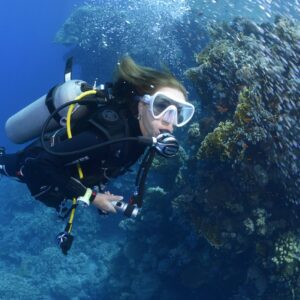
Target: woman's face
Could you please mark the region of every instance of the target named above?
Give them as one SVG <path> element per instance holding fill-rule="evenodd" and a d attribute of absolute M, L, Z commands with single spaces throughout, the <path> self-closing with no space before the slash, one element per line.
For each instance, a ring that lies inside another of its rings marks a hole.
<path fill-rule="evenodd" d="M 167 121 L 163 120 L 163 116 L 158 119 L 154 119 L 149 109 L 149 105 L 144 103 L 145 102 L 140 101 L 138 105 L 139 120 L 140 129 L 144 137 L 155 137 L 159 135 L 163 131 L 167 131 L 171 133 L 174 131 L 173 124 L 167 122 Z M 160 92 L 165 94 L 172 99 L 176 99 L 185 101 L 185 97 L 183 93 L 179 90 L 175 88 L 168 87 L 164 87 L 157 90 L 156 92 Z"/>

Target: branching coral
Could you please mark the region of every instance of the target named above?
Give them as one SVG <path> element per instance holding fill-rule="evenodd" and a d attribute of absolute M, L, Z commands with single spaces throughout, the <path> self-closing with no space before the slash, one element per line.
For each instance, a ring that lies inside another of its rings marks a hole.
<path fill-rule="evenodd" d="M 299 238 L 297 238 L 293 232 L 287 232 L 287 233 L 280 235 L 275 244 L 274 254 L 272 258 L 272 261 L 277 267 L 285 269 L 283 271 L 295 272 L 299 271 L 298 270 L 300 259 L 300 245 Z"/>
<path fill-rule="evenodd" d="M 234 158 L 232 154 L 234 145 L 236 144 L 234 140 L 231 139 L 233 135 L 234 128 L 234 124 L 229 121 L 225 122 L 221 122 L 217 128 L 211 133 L 207 135 L 202 143 L 197 156 L 199 159 L 212 158 L 218 157 L 221 160 L 226 160 Z"/>

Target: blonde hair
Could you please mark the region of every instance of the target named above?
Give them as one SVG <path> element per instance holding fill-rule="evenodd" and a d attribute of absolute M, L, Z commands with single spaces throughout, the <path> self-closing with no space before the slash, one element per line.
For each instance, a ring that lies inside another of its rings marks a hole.
<path fill-rule="evenodd" d="M 159 89 L 165 87 L 171 87 L 177 89 L 183 93 L 186 99 L 187 95 L 186 90 L 182 84 L 169 72 L 165 70 L 163 71 L 159 71 L 152 68 L 147 67 L 137 64 L 130 56 L 124 56 L 120 61 L 118 65 L 116 70 L 115 77 L 114 92 L 115 96 L 123 98 L 127 103 L 131 109 L 135 116 L 137 112 L 137 101 L 133 100 L 137 96 L 148 94 L 152 95 Z"/>

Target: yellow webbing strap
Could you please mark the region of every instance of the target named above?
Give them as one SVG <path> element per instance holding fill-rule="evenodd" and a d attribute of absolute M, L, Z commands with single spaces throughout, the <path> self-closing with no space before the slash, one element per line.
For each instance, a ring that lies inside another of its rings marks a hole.
<path fill-rule="evenodd" d="M 71 104 L 69 107 L 67 114 L 66 126 L 68 139 L 72 139 L 71 124 L 71 118 L 73 110 L 74 110 L 75 104 Z M 77 199 L 74 197 L 72 201 L 73 207 L 70 216 L 69 221 L 66 228 L 67 228 L 67 232 L 70 233 L 72 229 L 74 216 L 75 215 Z M 95 90 L 91 90 L 81 93 L 77 98 L 76 96 L 75 100 L 80 100 L 89 95 L 97 94 Z M 83 179 L 84 175 L 83 174 L 82 167 L 81 169 L 80 163 L 77 163 L 77 167 L 78 173 L 80 179 Z"/>

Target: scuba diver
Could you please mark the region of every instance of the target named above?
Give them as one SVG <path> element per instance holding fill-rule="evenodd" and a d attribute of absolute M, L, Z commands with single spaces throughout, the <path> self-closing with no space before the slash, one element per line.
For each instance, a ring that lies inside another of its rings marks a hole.
<path fill-rule="evenodd" d="M 70 217 L 65 230 L 57 235 L 57 242 L 65 255 L 70 248 L 73 240 L 71 233 L 76 205 L 95 206 L 102 214 L 113 213 L 120 209 L 127 217 L 135 216 L 142 205 L 145 180 L 155 154 L 157 153 L 167 158 L 176 155 L 180 146 L 173 134 L 174 126 L 181 127 L 188 123 L 194 114 L 194 106 L 187 101 L 187 93 L 182 84 L 168 72 L 160 71 L 136 64 L 130 57 L 126 56 L 121 59 L 117 66 L 115 82 L 92 87 L 83 81 L 71 79 L 72 60 L 67 61 L 65 76 L 65 82 L 52 88 L 49 92 L 8 119 L 6 123 L 6 132 L 11 141 L 18 143 L 32 142 L 18 153 L 6 154 L 4 148 L 0 151 L 0 173 L 14 178 L 27 185 L 33 197 L 48 206 L 56 209 L 63 218 Z M 128 203 L 122 201 L 124 196 L 110 194 L 104 187 L 110 180 L 126 173 L 129 169 L 142 156 L 144 156 L 136 176 L 135 190 Z"/>

